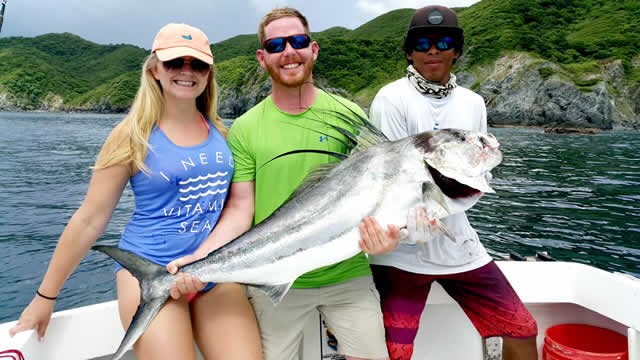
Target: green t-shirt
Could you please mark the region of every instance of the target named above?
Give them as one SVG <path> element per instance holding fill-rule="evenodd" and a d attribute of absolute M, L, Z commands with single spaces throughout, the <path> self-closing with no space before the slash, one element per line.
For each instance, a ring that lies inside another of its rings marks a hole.
<path fill-rule="evenodd" d="M 269 216 L 288 199 L 290 195 L 301 183 L 309 172 L 315 165 L 338 161 L 334 157 L 322 154 L 306 153 L 285 156 L 265 165 L 264 164 L 275 157 L 288 151 L 304 149 L 318 149 L 346 153 L 346 147 L 336 140 L 313 131 L 313 129 L 341 138 L 339 134 L 328 126 L 313 120 L 318 118 L 338 124 L 326 111 L 338 111 L 344 113 L 349 113 L 348 109 L 338 102 L 335 98 L 362 116 L 366 116 L 358 106 L 346 99 L 318 91 L 317 97 L 313 105 L 306 111 L 300 114 L 293 115 L 283 112 L 276 107 L 270 96 L 265 99 L 236 120 L 231 127 L 227 141 L 233 153 L 235 165 L 233 182 L 255 181 L 255 206 L 254 225 L 259 223 Z M 293 284 L 293 288 L 312 288 L 324 286 L 371 274 L 370 266 L 363 252 L 344 261 L 308 272 L 299 277 Z"/>

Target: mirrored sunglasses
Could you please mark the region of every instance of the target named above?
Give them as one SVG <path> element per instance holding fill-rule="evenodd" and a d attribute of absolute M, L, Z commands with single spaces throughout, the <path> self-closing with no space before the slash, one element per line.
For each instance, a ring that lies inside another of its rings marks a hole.
<path fill-rule="evenodd" d="M 435 45 L 437 49 L 442 51 L 447 50 L 454 48 L 454 39 L 449 36 L 446 36 L 438 38 L 421 38 L 417 39 L 414 48 L 415 51 L 420 52 L 428 52 L 432 45 Z"/>
<path fill-rule="evenodd" d="M 310 35 L 303 34 L 299 34 L 286 37 L 282 37 L 274 38 L 266 40 L 263 44 L 263 48 L 269 53 L 278 53 L 284 51 L 286 47 L 287 41 L 293 49 L 300 49 L 307 48 L 311 41 Z"/>

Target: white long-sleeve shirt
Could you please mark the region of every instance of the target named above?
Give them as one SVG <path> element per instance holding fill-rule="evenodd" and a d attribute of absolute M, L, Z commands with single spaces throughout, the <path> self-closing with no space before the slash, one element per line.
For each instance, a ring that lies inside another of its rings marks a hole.
<path fill-rule="evenodd" d="M 449 96 L 439 99 L 429 97 L 417 91 L 406 77 L 389 84 L 380 89 L 370 108 L 370 121 L 381 129 L 392 141 L 426 131 L 449 128 L 454 128 L 482 132 L 487 132 L 486 108 L 482 97 L 466 88 L 456 87 Z M 400 244 L 393 252 L 369 257 L 370 263 L 374 264 L 392 266 L 409 272 L 425 274 L 447 274 L 464 272 L 475 269 L 487 264 L 491 259 L 484 247 L 480 242 L 477 234 L 470 224 L 465 213 L 458 213 L 442 219 L 443 223 L 456 239 L 455 243 L 439 232 L 425 242 L 414 245 Z"/>

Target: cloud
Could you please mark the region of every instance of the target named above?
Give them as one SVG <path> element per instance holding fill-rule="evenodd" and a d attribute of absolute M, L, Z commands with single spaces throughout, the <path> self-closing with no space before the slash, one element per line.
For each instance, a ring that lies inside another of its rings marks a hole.
<path fill-rule="evenodd" d="M 133 44 L 149 50 L 156 32 L 164 25 L 170 22 L 184 22 L 202 29 L 208 35 L 210 42 L 215 43 L 242 34 L 255 34 L 262 17 L 273 8 L 287 6 L 300 10 L 307 18 L 313 31 L 322 31 L 334 26 L 340 26 L 353 29 L 388 11 L 399 8 L 419 8 L 435 1 L 446 6 L 467 6 L 479 0 L 324 0 L 320 1 L 298 0 L 241 0 L 223 1 L 201 0 L 181 0 L 178 7 L 175 0 L 113 0 L 98 2 L 83 0 L 38 0 L 38 11 L 34 11 L 34 1 L 11 1 L 7 4 L 2 31 L 0 38 L 12 36 L 32 37 L 48 33 L 70 32 L 90 41 L 102 44 Z"/>
<path fill-rule="evenodd" d="M 449 7 L 467 7 L 479 0 L 443 0 L 431 2 L 427 2 L 424 0 L 357 0 L 356 7 L 364 13 L 368 15 L 377 16 L 388 12 L 394 9 L 405 8 L 412 8 L 417 9 L 429 5 L 441 5 Z"/>
<path fill-rule="evenodd" d="M 251 5 L 255 12 L 261 16 L 267 13 L 271 10 L 275 8 L 283 7 L 287 6 L 291 6 L 288 0 L 250 0 Z"/>
<path fill-rule="evenodd" d="M 403 0 L 378 0 L 374 1 L 368 0 L 357 0 L 356 7 L 361 10 L 366 14 L 376 16 L 380 15 L 389 11 L 393 9 L 400 8 L 415 8 L 419 7 L 418 3 L 420 4 L 424 4 L 424 1 Z"/>

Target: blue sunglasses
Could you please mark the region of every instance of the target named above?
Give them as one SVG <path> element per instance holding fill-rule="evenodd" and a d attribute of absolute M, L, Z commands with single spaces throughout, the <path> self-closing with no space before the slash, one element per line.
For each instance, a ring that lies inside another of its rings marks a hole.
<path fill-rule="evenodd" d="M 454 48 L 454 41 L 452 37 L 447 36 L 439 38 L 434 39 L 426 38 L 421 38 L 417 39 L 414 48 L 415 51 L 420 52 L 428 52 L 432 45 L 435 45 L 437 49 L 442 51 L 447 50 Z"/>
<path fill-rule="evenodd" d="M 279 53 L 285 50 L 287 42 L 290 44 L 293 49 L 300 49 L 307 48 L 311 41 L 310 35 L 302 34 L 285 37 L 279 37 L 266 40 L 263 44 L 263 48 L 269 53 Z"/>

